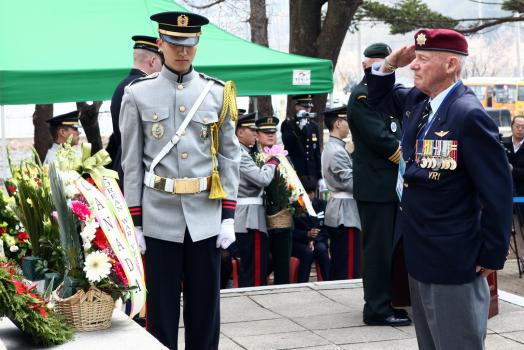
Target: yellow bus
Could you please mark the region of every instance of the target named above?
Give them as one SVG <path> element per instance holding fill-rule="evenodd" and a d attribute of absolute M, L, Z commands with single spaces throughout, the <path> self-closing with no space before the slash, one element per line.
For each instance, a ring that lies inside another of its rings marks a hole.
<path fill-rule="evenodd" d="M 487 77 L 473 77 L 463 80 L 464 85 L 470 87 L 479 99 L 484 107 L 499 108 L 506 108 L 510 110 L 512 115 L 515 115 L 517 101 L 519 78 Z M 523 100 L 523 109 L 524 107 L 524 99 Z"/>
<path fill-rule="evenodd" d="M 524 80 L 520 80 L 518 84 L 517 96 L 517 100 L 516 104 L 515 113 L 514 115 L 524 116 Z"/>

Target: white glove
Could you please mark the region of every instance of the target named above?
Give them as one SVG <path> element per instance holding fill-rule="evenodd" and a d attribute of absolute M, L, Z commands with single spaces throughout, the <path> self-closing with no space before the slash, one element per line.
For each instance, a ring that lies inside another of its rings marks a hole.
<path fill-rule="evenodd" d="M 328 189 L 326 185 L 325 180 L 322 178 L 321 177 L 318 181 L 318 186 L 319 192 L 324 192 L 328 191 Z"/>
<path fill-rule="evenodd" d="M 216 245 L 217 248 L 222 247 L 223 249 L 227 249 L 236 239 L 235 237 L 234 224 L 234 219 L 224 219 L 221 224 L 220 231 L 217 238 Z"/>
<path fill-rule="evenodd" d="M 142 227 L 140 226 L 136 226 L 135 229 L 135 233 L 137 242 L 139 246 L 141 254 L 144 254 L 146 251 L 146 244 L 142 229 Z"/>

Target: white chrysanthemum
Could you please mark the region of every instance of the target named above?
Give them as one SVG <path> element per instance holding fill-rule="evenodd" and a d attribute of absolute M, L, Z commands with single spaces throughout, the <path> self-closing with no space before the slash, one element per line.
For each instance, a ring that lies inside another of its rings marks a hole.
<path fill-rule="evenodd" d="M 94 239 L 96 234 L 96 230 L 99 226 L 96 220 L 89 220 L 85 225 L 83 229 L 80 234 L 83 241 L 84 249 L 86 250 L 90 248 L 91 246 L 90 242 Z"/>
<path fill-rule="evenodd" d="M 18 251 L 19 249 L 19 247 L 15 245 L 13 245 L 8 249 L 13 253 L 14 253 Z"/>
<path fill-rule="evenodd" d="M 65 193 L 67 198 L 73 198 L 78 194 L 80 193 L 76 186 L 74 184 L 72 185 L 66 185 L 65 188 Z"/>
<path fill-rule="evenodd" d="M 80 176 L 76 171 L 68 170 L 66 171 L 60 171 L 60 175 L 63 182 L 66 186 L 69 185 L 74 184 L 74 183 Z"/>
<path fill-rule="evenodd" d="M 98 282 L 108 276 L 110 272 L 111 265 L 109 261 L 109 257 L 105 253 L 101 251 L 95 251 L 86 256 L 84 264 L 84 270 L 86 274 L 87 279 L 91 282 Z"/>

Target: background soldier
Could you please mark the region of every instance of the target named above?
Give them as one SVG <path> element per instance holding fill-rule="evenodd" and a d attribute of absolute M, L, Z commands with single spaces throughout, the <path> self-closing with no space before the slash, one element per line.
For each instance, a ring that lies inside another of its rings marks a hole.
<path fill-rule="evenodd" d="M 295 114 L 289 117 L 281 125 L 282 140 L 287 151 L 288 150 L 291 161 L 299 177 L 305 176 L 309 176 L 313 178 L 317 181 L 322 178 L 321 171 L 320 140 L 320 134 L 321 130 L 310 114 L 313 105 L 311 95 L 297 95 L 292 98 L 295 102 Z"/>
<path fill-rule="evenodd" d="M 322 173 L 328 189 L 332 192 L 327 204 L 324 223 L 327 228 L 330 238 L 331 268 L 331 279 L 335 280 L 360 278 L 361 274 L 360 262 L 361 242 L 360 221 L 356 204 L 353 198 L 353 185 L 352 162 L 344 140 L 349 133 L 346 110 L 345 106 L 324 111 L 325 123 L 330 133 L 329 142 L 325 145 L 322 155 Z"/>
<path fill-rule="evenodd" d="M 280 163 L 278 159 L 274 157 L 260 167 L 256 164 L 251 155 L 251 148 L 255 145 L 256 137 L 255 113 L 251 113 L 240 116 L 237 125 L 236 134 L 241 145 L 240 179 L 238 192 L 237 207 L 235 214 L 235 228 L 238 250 L 238 255 L 240 259 L 239 282 L 240 287 L 267 285 L 267 267 L 268 241 L 265 211 L 262 197 L 265 186 L 269 185 L 275 173 L 276 166 Z"/>
<path fill-rule="evenodd" d="M 160 35 L 158 45 L 165 58 L 165 63 L 160 73 L 139 79 L 125 88 L 120 117 L 120 129 L 122 133 L 122 165 L 125 175 L 124 184 L 125 196 L 138 231 L 142 223 L 147 245 L 145 260 L 148 293 L 147 304 L 147 329 L 170 349 L 177 349 L 181 286 L 183 282 L 185 339 L 185 349 L 218 349 L 220 322 L 220 253 L 218 247 L 227 248 L 234 240 L 234 218 L 239 176 L 240 147 L 234 132 L 234 122 L 237 116 L 235 89 L 231 82 L 224 83 L 197 72 L 192 67 L 202 26 L 210 22 L 205 17 L 185 12 L 165 12 L 151 16 L 152 20 L 157 21 Z M 190 120 L 185 130 L 180 126 L 186 118 Z"/>
<path fill-rule="evenodd" d="M 72 134 L 71 146 L 75 146 L 79 144 L 80 131 L 79 133 L 80 123 L 79 121 L 80 111 L 73 111 L 68 113 L 53 117 L 46 121 L 49 125 L 49 129 L 53 140 L 53 144 L 48 151 L 45 158 L 44 163 L 49 163 L 55 160 L 56 154 L 60 145 L 66 142 Z"/>
<path fill-rule="evenodd" d="M 360 83 L 352 89 L 348 105 L 348 119 L 355 148 L 353 153 L 354 165 L 354 196 L 357 201 L 363 232 L 363 282 L 365 303 L 363 313 L 364 322 L 369 324 L 397 325 L 410 323 L 404 310 L 394 310 L 391 305 L 392 295 L 391 276 L 393 252 L 393 240 L 398 202 L 398 198 L 395 190 L 400 152 L 399 142 L 401 134 L 400 121 L 393 116 L 377 111 L 367 104 L 367 84 L 365 76 Z M 373 63 L 382 61 L 392 51 L 388 45 L 376 42 L 365 49 L 362 65 L 364 70 L 370 68 Z"/>
<path fill-rule="evenodd" d="M 274 284 L 288 284 L 290 280 L 289 277 L 289 264 L 291 255 L 292 233 L 291 231 L 292 221 L 288 227 L 269 229 L 269 256 L 270 256 L 268 273 L 274 272 Z M 258 145 L 261 151 L 265 147 L 272 147 L 276 142 L 276 132 L 279 119 L 275 117 L 261 117 L 256 121 Z M 287 208 L 288 201 L 283 204 L 276 194 L 276 190 L 280 176 L 278 168 L 271 182 L 266 188 L 266 215 L 273 215 L 282 210 Z"/>
<path fill-rule="evenodd" d="M 112 96 L 110 109 L 111 113 L 113 129 L 113 133 L 110 137 L 106 149 L 112 159 L 112 163 L 107 166 L 118 172 L 119 176 L 119 181 L 122 187 L 123 181 L 123 173 L 121 165 L 121 136 L 119 128 L 119 118 L 122 99 L 124 92 L 124 88 L 133 81 L 141 77 L 160 71 L 162 64 L 162 58 L 156 43 L 157 38 L 153 37 L 136 35 L 131 38 L 134 42 L 133 51 L 133 67 L 126 78 L 121 81 L 116 88 Z"/>

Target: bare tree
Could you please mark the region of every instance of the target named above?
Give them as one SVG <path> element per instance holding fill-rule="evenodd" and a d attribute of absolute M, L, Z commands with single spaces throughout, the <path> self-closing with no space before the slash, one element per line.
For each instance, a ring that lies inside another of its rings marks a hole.
<path fill-rule="evenodd" d="M 53 142 L 51 135 L 49 131 L 49 124 L 45 121 L 53 117 L 53 104 L 35 104 L 35 110 L 33 114 L 34 136 L 34 146 L 41 161 L 43 162 L 48 150 L 51 146 Z"/>

